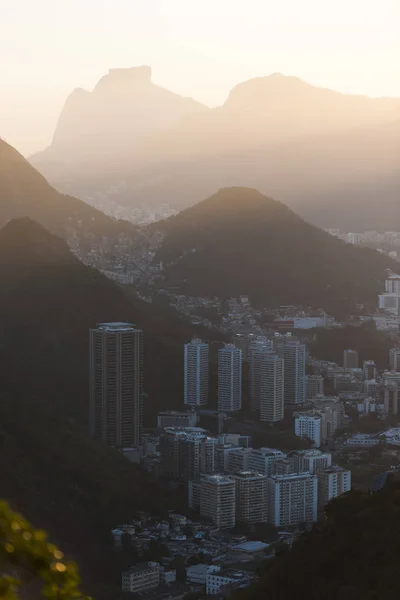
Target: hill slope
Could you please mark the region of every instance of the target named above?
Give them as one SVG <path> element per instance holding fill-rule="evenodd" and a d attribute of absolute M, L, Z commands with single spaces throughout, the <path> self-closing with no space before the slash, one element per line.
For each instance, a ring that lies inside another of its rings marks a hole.
<path fill-rule="evenodd" d="M 228 188 L 158 225 L 166 236 L 155 259 L 164 261 L 164 272 L 167 283 L 178 287 L 182 292 L 190 295 L 227 297 L 248 294 L 256 305 L 275 307 L 282 304 L 310 305 L 316 308 L 321 307 L 336 314 L 354 310 L 357 303 L 376 306 L 376 295 L 381 291 L 386 267 L 395 270 L 397 263 L 376 252 L 350 246 L 305 222 L 282 204 L 264 196 L 255 190 L 244 188 Z"/>
<path fill-rule="evenodd" d="M 224 105 L 215 109 L 195 112 L 176 123 L 175 127 L 148 138 L 138 151 L 128 151 L 123 144 L 113 159 L 106 161 L 94 156 L 70 166 L 64 161 L 55 165 L 49 157 L 36 165 L 58 188 L 101 205 L 105 195 L 110 202 L 129 207 L 159 206 L 165 202 L 177 209 L 186 208 L 222 187 L 236 185 L 255 187 L 280 199 L 310 220 L 324 227 L 391 229 L 395 218 L 396 227 L 400 229 L 400 218 L 395 211 L 400 188 L 398 175 L 400 150 L 400 98 L 372 98 L 342 94 L 310 85 L 294 77 L 274 74 L 241 83 L 233 89 Z"/>
<path fill-rule="evenodd" d="M 98 598 L 110 596 L 97 588 L 98 583 L 120 586 L 120 559 L 111 552 L 109 533 L 111 527 L 130 518 L 137 509 L 160 511 L 169 508 L 179 508 L 179 498 L 171 498 L 136 467 L 115 451 L 87 437 L 89 328 L 102 320 L 130 320 L 143 328 L 145 351 L 144 361 L 146 401 L 145 418 L 154 427 L 157 409 L 178 406 L 182 397 L 182 345 L 191 335 L 184 325 L 125 295 L 122 290 L 95 270 L 85 266 L 71 254 L 65 241 L 56 237 L 28 218 L 10 221 L 0 232 L 0 466 L 1 494 L 37 526 L 46 528 L 54 541 L 75 558 L 82 567 L 86 588 Z"/>

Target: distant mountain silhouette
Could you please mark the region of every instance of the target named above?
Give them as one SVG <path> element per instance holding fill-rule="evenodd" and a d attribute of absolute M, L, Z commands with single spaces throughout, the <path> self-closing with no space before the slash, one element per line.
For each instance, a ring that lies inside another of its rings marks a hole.
<path fill-rule="evenodd" d="M 139 145 L 130 145 L 103 131 L 106 125 L 92 125 L 101 138 L 96 145 L 101 149 L 105 143 L 109 158 L 105 159 L 98 150 L 82 156 L 80 147 L 84 147 L 77 124 L 69 123 L 67 127 L 76 162 L 71 164 L 59 153 L 59 125 L 53 146 L 40 156 L 31 157 L 33 162 L 58 188 L 94 202 L 105 194 L 111 201 L 127 206 L 168 204 L 177 209 L 186 208 L 222 187 L 235 185 L 255 187 L 280 199 L 313 222 L 326 227 L 337 226 L 351 229 L 400 227 L 400 213 L 396 214 L 396 202 L 400 189 L 399 173 L 400 159 L 400 99 L 376 98 L 344 94 L 313 86 L 295 77 L 274 74 L 241 83 L 234 88 L 223 105 L 211 110 L 190 110 L 168 128 L 154 127 L 148 115 L 141 114 L 142 132 L 150 124 Z M 115 102 L 117 102 L 119 86 L 115 85 Z M 342 218 L 342 206 L 347 212 Z M 113 89 L 110 78 L 109 93 Z"/>
<path fill-rule="evenodd" d="M 76 89 L 67 100 L 58 122 L 51 146 L 46 151 L 35 156 L 34 163 L 39 165 L 42 160 L 58 160 L 75 163 L 84 160 L 111 157 L 115 154 L 120 156 L 127 152 L 135 153 L 140 152 L 140 146 L 147 137 L 173 127 L 186 115 L 207 110 L 204 106 L 194 100 L 177 95 L 152 83 L 151 76 L 151 68 L 146 66 L 123 69 L 111 69 L 108 74 L 101 78 L 91 93 L 82 89 Z"/>
<path fill-rule="evenodd" d="M 252 189 L 242 188 L 221 189 L 217 194 L 165 221 L 153 225 L 164 232 L 165 237 L 156 259 L 164 261 L 164 273 L 167 283 L 190 295 L 227 297 L 248 294 L 255 305 L 276 307 L 280 305 L 291 304 L 323 308 L 335 315 L 356 310 L 356 304 L 364 304 L 370 307 L 376 307 L 377 295 L 382 289 L 386 267 L 395 270 L 397 263 L 391 259 L 374 251 L 349 245 L 302 220 L 284 205 Z"/>

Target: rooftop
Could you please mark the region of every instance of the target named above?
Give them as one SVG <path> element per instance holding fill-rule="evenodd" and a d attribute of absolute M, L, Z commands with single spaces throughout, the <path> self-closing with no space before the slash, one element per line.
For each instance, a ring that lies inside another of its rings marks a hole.
<path fill-rule="evenodd" d="M 97 329 L 100 329 L 106 331 L 134 331 L 138 329 L 133 324 L 125 322 L 107 322 L 105 323 L 101 323 L 97 324 Z"/>
<path fill-rule="evenodd" d="M 153 569 L 159 567 L 159 563 L 149 561 L 151 562 L 144 562 L 138 563 L 132 566 L 126 571 L 123 573 L 126 574 L 136 573 L 149 569 Z"/>

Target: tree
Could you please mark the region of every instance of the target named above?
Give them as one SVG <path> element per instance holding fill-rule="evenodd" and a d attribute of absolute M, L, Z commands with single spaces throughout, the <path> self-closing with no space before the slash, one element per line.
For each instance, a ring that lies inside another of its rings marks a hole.
<path fill-rule="evenodd" d="M 19 596 L 19 589 L 25 584 L 24 577 L 38 578 L 43 582 L 42 595 L 49 600 L 58 600 L 85 599 L 79 588 L 80 582 L 76 565 L 71 562 L 64 561 L 64 555 L 56 546 L 50 543 L 45 532 L 35 529 L 20 515 L 12 511 L 8 504 L 2 500 L 0 504 L 0 562 L 1 566 L 0 579 L 0 598 L 7 600 L 17 600 Z M 16 576 L 15 571 L 22 574 Z"/>

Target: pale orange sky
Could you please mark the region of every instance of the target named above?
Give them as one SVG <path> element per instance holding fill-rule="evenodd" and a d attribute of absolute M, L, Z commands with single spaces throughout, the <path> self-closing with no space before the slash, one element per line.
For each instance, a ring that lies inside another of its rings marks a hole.
<path fill-rule="evenodd" d="M 91 89 L 99 78 L 111 68 L 148 64 L 153 67 L 153 82 L 212 106 L 222 103 L 233 86 L 240 81 L 278 71 L 300 77 L 314 84 L 349 93 L 359 93 L 374 96 L 400 96 L 400 0 L 69 0 L 0 0 L 0 135 L 26 155 L 43 148 L 50 142 L 57 118 L 67 95 L 76 87 Z"/>

